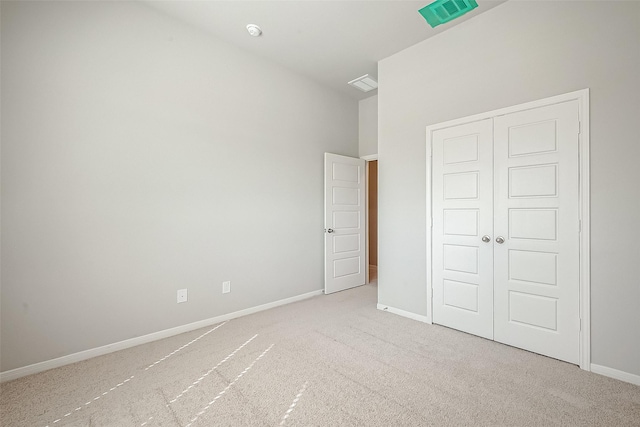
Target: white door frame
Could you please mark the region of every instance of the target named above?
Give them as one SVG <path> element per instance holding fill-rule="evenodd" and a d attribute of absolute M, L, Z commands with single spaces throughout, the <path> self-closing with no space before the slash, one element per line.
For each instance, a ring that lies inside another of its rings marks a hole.
<path fill-rule="evenodd" d="M 431 125 L 426 127 L 426 189 L 427 216 L 426 231 L 427 242 L 426 252 L 428 313 L 426 317 L 429 324 L 433 323 L 432 260 L 432 166 L 432 133 L 437 130 L 507 114 L 574 100 L 578 101 L 579 111 L 579 146 L 578 150 L 579 160 L 579 204 L 580 232 L 579 236 L 580 260 L 579 270 L 580 318 L 581 325 L 580 332 L 580 349 L 579 365 L 581 369 L 591 371 L 590 322 L 590 193 L 589 147 L 590 143 L 589 122 L 589 88 L 581 90 L 509 107 Z"/>

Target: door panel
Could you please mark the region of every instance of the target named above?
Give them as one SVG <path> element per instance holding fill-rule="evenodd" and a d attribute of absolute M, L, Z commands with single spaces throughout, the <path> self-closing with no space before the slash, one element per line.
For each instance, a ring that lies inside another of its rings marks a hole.
<path fill-rule="evenodd" d="M 433 322 L 488 338 L 493 338 L 493 289 L 492 279 L 493 259 L 491 243 L 482 242 L 482 235 L 492 235 L 493 220 L 491 211 L 493 202 L 492 141 L 492 119 L 436 131 L 433 135 L 432 192 L 433 244 Z"/>
<path fill-rule="evenodd" d="M 325 153 L 325 293 L 331 293 L 365 284 L 365 226 L 364 222 L 365 214 L 365 160 Z"/>
<path fill-rule="evenodd" d="M 495 307 L 494 340 L 573 363 L 579 362 L 579 258 L 578 163 L 578 105 L 573 101 L 501 116 L 494 119 L 495 193 L 494 197 L 495 235 L 505 238 L 503 244 L 494 243 L 494 295 Z"/>

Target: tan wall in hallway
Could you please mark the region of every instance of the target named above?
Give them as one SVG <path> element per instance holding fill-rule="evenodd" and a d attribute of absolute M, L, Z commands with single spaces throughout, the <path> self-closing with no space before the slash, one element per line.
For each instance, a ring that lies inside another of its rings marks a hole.
<path fill-rule="evenodd" d="M 378 250 L 377 227 L 377 219 L 378 221 L 377 208 L 378 203 L 377 194 L 378 191 L 377 186 L 378 175 L 377 170 L 377 161 L 372 161 L 368 163 L 369 169 L 368 205 L 369 213 L 369 265 L 378 265 L 378 259 L 377 254 Z"/>

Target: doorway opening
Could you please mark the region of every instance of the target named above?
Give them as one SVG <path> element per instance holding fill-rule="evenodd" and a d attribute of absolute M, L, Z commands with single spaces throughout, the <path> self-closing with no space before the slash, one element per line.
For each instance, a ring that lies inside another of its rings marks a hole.
<path fill-rule="evenodd" d="M 378 230 L 378 216 L 377 212 L 378 208 L 378 160 L 372 160 L 366 162 L 367 168 L 367 230 L 368 272 L 368 283 L 377 284 L 378 274 L 378 238 L 377 234 Z"/>

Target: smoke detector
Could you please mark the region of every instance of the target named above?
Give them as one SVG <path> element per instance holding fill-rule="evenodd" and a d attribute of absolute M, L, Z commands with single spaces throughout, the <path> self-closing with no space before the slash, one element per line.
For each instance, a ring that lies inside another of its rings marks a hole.
<path fill-rule="evenodd" d="M 261 28 L 257 25 L 253 24 L 248 24 L 246 27 L 250 35 L 254 37 L 258 37 L 261 36 L 262 32 Z"/>
<path fill-rule="evenodd" d="M 378 88 L 378 82 L 372 77 L 368 74 L 366 74 L 353 80 L 347 83 L 350 85 L 364 92 L 368 92 Z"/>

